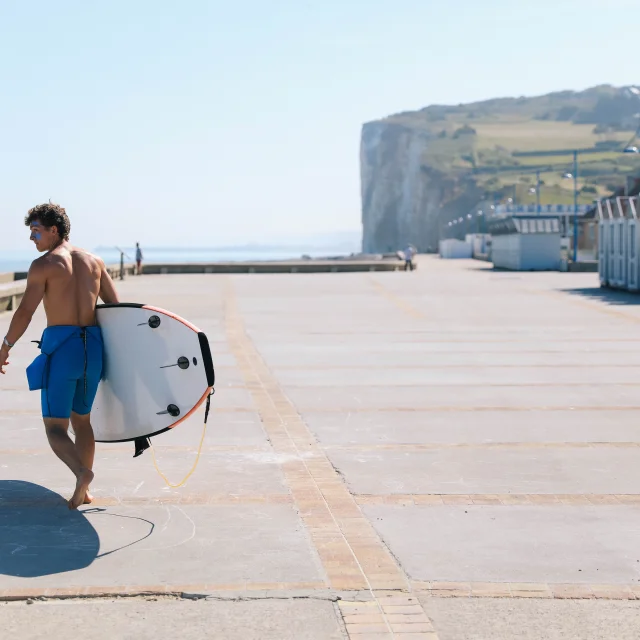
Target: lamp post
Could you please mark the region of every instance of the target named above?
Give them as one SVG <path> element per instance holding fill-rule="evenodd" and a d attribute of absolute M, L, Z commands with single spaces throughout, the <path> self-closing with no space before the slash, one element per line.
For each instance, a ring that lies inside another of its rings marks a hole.
<path fill-rule="evenodd" d="M 574 187 L 573 192 L 574 205 L 573 220 L 573 262 L 577 262 L 578 242 L 578 162 L 578 150 L 572 151 L 573 157 L 573 173 L 566 172 L 563 176 L 565 179 L 569 179 L 573 178 L 573 183 Z M 565 218 L 565 234 L 568 235 L 568 214 Z"/>
<path fill-rule="evenodd" d="M 578 151 L 574 150 L 573 154 L 574 174 L 573 173 L 574 181 L 574 218 L 573 241 L 574 244 L 573 249 L 573 263 L 577 262 L 578 246 Z"/>

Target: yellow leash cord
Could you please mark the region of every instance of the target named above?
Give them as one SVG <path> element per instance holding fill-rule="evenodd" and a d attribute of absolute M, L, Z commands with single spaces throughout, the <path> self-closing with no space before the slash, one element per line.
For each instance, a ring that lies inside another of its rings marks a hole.
<path fill-rule="evenodd" d="M 210 407 L 210 400 L 215 391 L 213 388 L 207 397 L 204 422 L 203 430 L 198 449 L 195 461 L 191 469 L 181 482 L 177 484 L 171 483 L 158 467 L 153 444 L 151 444 L 151 450 L 154 467 L 169 488 L 178 488 L 183 486 L 195 471 L 199 461 L 206 433 L 207 423 Z"/>

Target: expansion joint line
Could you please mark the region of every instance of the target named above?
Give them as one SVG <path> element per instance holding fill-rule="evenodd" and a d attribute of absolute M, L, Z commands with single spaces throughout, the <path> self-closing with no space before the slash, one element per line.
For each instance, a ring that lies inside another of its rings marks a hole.
<path fill-rule="evenodd" d="M 415 319 L 424 320 L 425 318 L 424 314 L 422 313 L 408 302 L 398 295 L 380 283 L 378 280 L 371 276 L 369 276 L 369 280 L 378 293 L 384 297 L 400 309 Z"/>

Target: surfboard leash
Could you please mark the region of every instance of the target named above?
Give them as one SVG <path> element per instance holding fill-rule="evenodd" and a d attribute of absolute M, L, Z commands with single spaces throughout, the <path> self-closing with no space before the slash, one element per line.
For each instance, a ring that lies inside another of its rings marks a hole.
<path fill-rule="evenodd" d="M 210 410 L 210 406 L 211 396 L 215 393 L 215 389 L 213 387 L 207 397 L 206 404 L 203 429 L 196 457 L 193 466 L 180 483 L 175 484 L 171 483 L 160 469 L 159 469 L 155 455 L 155 450 L 152 443 L 150 448 L 155 469 L 169 488 L 178 488 L 183 486 L 195 471 L 199 461 L 206 433 L 208 418 Z"/>

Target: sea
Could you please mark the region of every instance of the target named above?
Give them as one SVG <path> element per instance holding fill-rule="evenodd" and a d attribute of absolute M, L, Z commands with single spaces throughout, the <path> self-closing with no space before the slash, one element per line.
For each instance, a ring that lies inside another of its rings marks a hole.
<path fill-rule="evenodd" d="M 251 245 L 218 247 L 186 248 L 142 247 L 145 263 L 183 263 L 245 261 L 274 261 L 290 259 L 298 259 L 304 256 L 316 258 L 348 256 L 360 252 L 359 242 L 354 239 L 347 241 L 323 244 L 261 245 Z M 33 260 L 39 255 L 35 250 L 0 250 L 0 272 L 26 271 Z M 116 247 L 96 247 L 93 252 L 103 258 L 107 264 L 117 264 L 120 260 L 120 253 Z M 133 262 L 135 258 L 135 247 L 122 247 L 125 257 L 125 262 Z"/>

